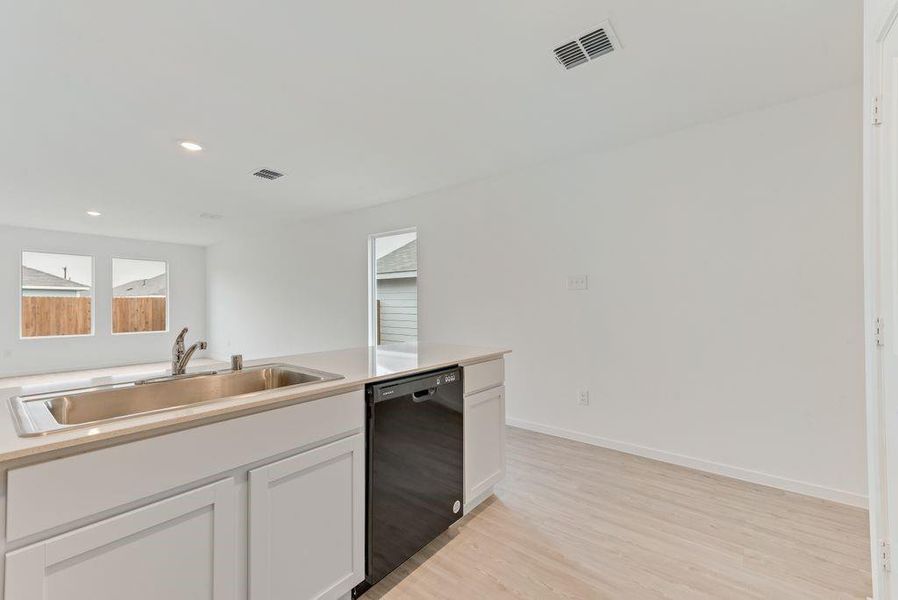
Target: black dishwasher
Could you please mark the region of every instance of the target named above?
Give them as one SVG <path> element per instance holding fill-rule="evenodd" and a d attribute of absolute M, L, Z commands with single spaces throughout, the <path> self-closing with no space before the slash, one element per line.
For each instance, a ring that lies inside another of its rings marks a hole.
<path fill-rule="evenodd" d="M 463 394 L 461 369 L 456 367 L 370 385 L 366 389 L 367 411 L 367 483 L 366 580 L 353 591 L 355 597 L 380 580 L 435 538 L 462 516 L 463 486 Z"/>

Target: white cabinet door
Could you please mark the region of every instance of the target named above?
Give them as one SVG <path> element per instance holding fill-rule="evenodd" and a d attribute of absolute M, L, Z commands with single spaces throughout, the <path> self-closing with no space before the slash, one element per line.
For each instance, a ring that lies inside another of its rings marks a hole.
<path fill-rule="evenodd" d="M 249 587 L 251 600 L 322 600 L 339 598 L 364 579 L 365 475 L 364 436 L 359 434 L 250 471 Z"/>
<path fill-rule="evenodd" d="M 194 600 L 198 599 L 233 600 L 235 589 L 235 491 L 233 479 L 226 479 L 6 554 L 5 597 L 9 600 L 123 600 Z"/>
<path fill-rule="evenodd" d="M 464 432 L 464 469 L 466 510 L 470 510 L 492 486 L 503 478 L 505 473 L 505 386 L 499 386 L 465 397 Z"/>

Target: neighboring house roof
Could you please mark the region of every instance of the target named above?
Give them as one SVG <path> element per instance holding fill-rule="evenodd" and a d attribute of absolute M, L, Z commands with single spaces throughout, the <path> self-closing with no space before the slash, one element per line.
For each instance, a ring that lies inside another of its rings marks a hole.
<path fill-rule="evenodd" d="M 42 271 L 30 267 L 22 266 L 22 289 L 61 289 L 77 291 L 80 290 L 90 290 L 90 286 L 70 280 Z"/>
<path fill-rule="evenodd" d="M 377 274 L 380 275 L 411 272 L 409 276 L 414 276 L 417 269 L 417 254 L 416 239 L 378 259 L 377 262 Z"/>
<path fill-rule="evenodd" d="M 164 273 L 151 278 L 131 281 L 113 288 L 113 296 L 118 297 L 129 296 L 133 297 L 148 296 L 163 296 L 167 295 L 167 275 Z"/>

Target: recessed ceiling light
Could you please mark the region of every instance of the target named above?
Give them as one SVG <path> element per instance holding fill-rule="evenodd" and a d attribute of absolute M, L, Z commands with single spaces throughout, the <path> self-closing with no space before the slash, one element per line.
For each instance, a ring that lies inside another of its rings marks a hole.
<path fill-rule="evenodd" d="M 85 212 L 87 213 L 86 214 L 90 216 L 95 217 L 101 216 L 102 213 L 98 211 L 93 210 L 89 210 Z"/>
<path fill-rule="evenodd" d="M 189 141 L 182 141 L 178 144 L 184 149 L 191 152 L 198 152 L 203 149 L 201 145 L 195 142 Z"/>

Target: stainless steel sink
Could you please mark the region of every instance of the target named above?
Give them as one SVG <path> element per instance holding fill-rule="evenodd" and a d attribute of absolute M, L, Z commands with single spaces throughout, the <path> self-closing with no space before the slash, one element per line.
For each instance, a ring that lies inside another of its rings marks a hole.
<path fill-rule="evenodd" d="M 284 364 L 268 364 L 235 371 L 207 372 L 146 380 L 50 393 L 14 397 L 8 400 L 19 436 L 31 436 L 80 427 L 87 427 L 119 419 L 187 407 L 256 392 L 304 385 L 341 379 L 340 375 Z"/>

